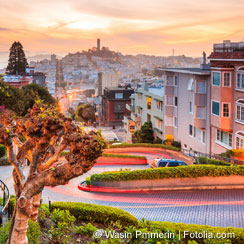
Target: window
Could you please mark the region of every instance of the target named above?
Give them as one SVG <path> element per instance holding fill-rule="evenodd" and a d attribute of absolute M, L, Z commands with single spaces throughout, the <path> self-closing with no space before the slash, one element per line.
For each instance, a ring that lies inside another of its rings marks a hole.
<path fill-rule="evenodd" d="M 212 101 L 212 114 L 215 115 L 219 116 L 220 114 L 220 103 L 215 101 Z"/>
<path fill-rule="evenodd" d="M 220 86 L 221 82 L 221 73 L 219 72 L 213 72 L 213 85 L 216 86 Z"/>
<path fill-rule="evenodd" d="M 169 162 L 168 167 L 175 167 L 179 166 L 179 163 L 177 162 Z"/>
<path fill-rule="evenodd" d="M 174 106 L 176 106 L 177 108 L 178 104 L 178 97 L 174 97 Z"/>
<path fill-rule="evenodd" d="M 173 126 L 173 117 L 171 116 L 167 116 L 166 119 L 166 125 L 169 126 Z"/>
<path fill-rule="evenodd" d="M 231 85 L 231 73 L 224 73 L 224 82 L 223 86 L 226 87 L 230 87 Z"/>
<path fill-rule="evenodd" d="M 206 82 L 204 81 L 199 81 L 198 84 L 197 92 L 203 94 L 207 93 L 206 92 Z"/>
<path fill-rule="evenodd" d="M 123 119 L 124 114 L 122 113 L 115 113 L 115 119 L 118 120 Z"/>
<path fill-rule="evenodd" d="M 238 73 L 237 76 L 237 87 L 235 88 L 240 89 L 244 89 L 244 74 Z"/>
<path fill-rule="evenodd" d="M 163 121 L 158 119 L 155 120 L 156 124 L 156 128 L 160 129 L 161 131 L 163 128 Z"/>
<path fill-rule="evenodd" d="M 138 93 L 138 99 L 141 100 L 142 98 L 142 93 Z"/>
<path fill-rule="evenodd" d="M 177 86 L 178 86 L 178 76 L 174 76 L 174 85 Z"/>
<path fill-rule="evenodd" d="M 239 100 L 237 101 L 236 112 L 236 119 L 241 122 L 244 122 L 244 100 Z"/>
<path fill-rule="evenodd" d="M 201 141 L 202 137 L 201 139 L 202 136 L 201 129 L 194 127 L 194 137 L 199 141 Z"/>
<path fill-rule="evenodd" d="M 160 161 L 158 165 L 158 167 L 165 167 L 167 163 L 167 161 Z"/>
<path fill-rule="evenodd" d="M 174 117 L 174 127 L 178 127 L 178 121 L 177 117 Z"/>
<path fill-rule="evenodd" d="M 193 136 L 193 127 L 190 123 L 189 128 L 189 135 Z"/>
<path fill-rule="evenodd" d="M 168 76 L 167 79 L 167 85 L 172 86 L 174 85 L 174 81 L 173 76 Z"/>
<path fill-rule="evenodd" d="M 115 99 L 123 99 L 123 93 L 115 93 Z"/>
<path fill-rule="evenodd" d="M 147 122 L 150 122 L 151 120 L 151 115 L 149 114 L 147 114 Z"/>
<path fill-rule="evenodd" d="M 156 108 L 161 111 L 163 110 L 163 102 L 161 101 L 156 100 Z"/>
<path fill-rule="evenodd" d="M 194 114 L 193 113 L 193 103 L 191 102 L 189 103 L 190 107 L 190 113 Z"/>
<path fill-rule="evenodd" d="M 142 113 L 142 108 L 141 107 L 137 107 L 137 114 L 141 115 Z"/>
<path fill-rule="evenodd" d="M 197 111 L 196 114 L 197 119 L 198 118 L 205 119 L 206 117 L 206 109 L 207 108 L 203 107 L 198 106 L 196 110 Z"/>
<path fill-rule="evenodd" d="M 244 149 L 244 132 L 238 132 L 236 135 L 236 149 Z"/>
<path fill-rule="evenodd" d="M 228 103 L 223 103 L 223 117 L 228 117 L 229 119 L 230 115 L 230 104 Z"/>
<path fill-rule="evenodd" d="M 217 130 L 217 135 L 216 137 L 218 142 L 219 142 L 229 147 L 232 147 L 232 134 L 224 131 L 222 131 L 218 129 Z"/>
<path fill-rule="evenodd" d="M 194 83 L 194 79 L 192 77 L 189 81 L 188 86 L 188 90 L 193 91 L 194 91 L 195 87 Z"/>
<path fill-rule="evenodd" d="M 147 97 L 147 109 L 150 110 L 151 110 L 151 97 Z"/>
<path fill-rule="evenodd" d="M 202 132 L 202 142 L 205 143 L 206 141 L 206 133 L 204 129 Z"/>
<path fill-rule="evenodd" d="M 174 97 L 172 96 L 167 96 L 167 105 L 173 105 L 174 99 Z"/>
<path fill-rule="evenodd" d="M 119 113 L 124 112 L 125 108 L 124 107 L 124 103 L 122 102 L 115 102 L 114 105 L 114 112 L 117 113 L 115 112 Z"/>
<path fill-rule="evenodd" d="M 135 130 L 135 126 L 130 126 L 130 130 Z"/>

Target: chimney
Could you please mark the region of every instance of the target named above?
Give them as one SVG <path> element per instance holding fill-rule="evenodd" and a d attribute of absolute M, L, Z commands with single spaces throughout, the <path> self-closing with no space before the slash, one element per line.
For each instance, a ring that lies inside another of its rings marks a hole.
<path fill-rule="evenodd" d="M 201 65 L 200 63 L 200 69 L 205 70 L 211 69 L 210 68 L 210 64 L 206 62 L 206 54 L 204 50 L 203 52 L 203 61 Z"/>

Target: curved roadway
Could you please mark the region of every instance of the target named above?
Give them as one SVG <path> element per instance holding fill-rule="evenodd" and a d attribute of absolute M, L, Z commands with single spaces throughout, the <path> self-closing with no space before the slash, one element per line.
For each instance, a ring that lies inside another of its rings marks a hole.
<path fill-rule="evenodd" d="M 218 226 L 223 226 L 244 227 L 244 189 L 236 190 L 207 190 L 185 191 L 167 191 L 140 193 L 135 194 L 101 193 L 85 192 L 78 190 L 77 185 L 87 177 L 93 174 L 108 171 L 120 170 L 121 168 L 142 169 L 148 168 L 149 166 L 118 166 L 95 166 L 88 173 L 70 181 L 69 183 L 63 186 L 59 186 L 54 188 L 48 187 L 44 189 L 43 194 L 44 203 L 50 200 L 52 201 L 71 201 L 98 204 L 116 207 L 126 210 L 139 219 L 144 218 L 148 220 L 162 221 L 179 222 L 185 223 Z M 165 156 L 163 153 L 149 153 L 135 152 L 132 154 L 138 154 L 147 157 L 149 163 L 152 159 Z"/>

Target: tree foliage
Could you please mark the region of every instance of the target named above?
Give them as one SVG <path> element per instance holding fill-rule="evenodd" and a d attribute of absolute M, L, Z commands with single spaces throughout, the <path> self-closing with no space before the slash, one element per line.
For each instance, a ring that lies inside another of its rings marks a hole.
<path fill-rule="evenodd" d="M 153 143 L 154 139 L 154 135 L 153 135 L 154 133 L 152 127 L 152 123 L 151 121 L 149 122 L 145 122 L 144 125 L 142 125 L 140 130 L 136 130 L 134 134 L 134 136 L 137 144 L 138 143 Z"/>
<path fill-rule="evenodd" d="M 10 243 L 18 243 L 27 244 L 26 235 L 29 219 L 37 220 L 38 212 L 38 208 L 40 205 L 40 195 L 45 186 L 54 186 L 66 184 L 70 180 L 87 172 L 92 168 L 97 158 L 102 155 L 102 151 L 105 146 L 103 139 L 100 132 L 91 131 L 87 133 L 81 128 L 75 125 L 72 119 L 66 117 L 58 111 L 56 107 L 43 104 L 38 102 L 27 113 L 24 118 L 17 118 L 14 122 L 12 114 L 5 112 L 0 115 L 0 120 L 3 126 L 0 129 L 0 143 L 7 147 L 8 157 L 10 163 L 14 166 L 13 175 L 16 198 L 16 203 L 10 231 Z M 23 170 L 25 167 L 26 158 L 30 161 L 30 165 L 27 177 L 24 176 Z M 63 150 L 69 150 L 70 153 L 60 160 L 60 155 Z M 16 154 L 12 148 L 15 143 L 20 148 Z M 26 139 L 23 143 L 19 139 L 20 135 Z"/>
<path fill-rule="evenodd" d="M 0 105 L 4 105 L 6 109 L 10 109 L 20 116 L 24 116 L 30 108 L 34 105 L 35 101 L 41 99 L 44 103 L 51 104 L 55 103 L 55 100 L 49 93 L 46 89 L 36 84 L 31 84 L 26 86 L 22 88 L 16 88 L 9 85 L 8 85 L 0 80 L 0 94 L 1 92 L 0 101 Z"/>
<path fill-rule="evenodd" d="M 94 122 L 95 120 L 95 111 L 94 107 L 90 104 L 82 104 L 78 106 L 76 110 L 76 116 L 82 120 L 83 121 L 87 123 L 90 121 L 90 122 Z"/>
<path fill-rule="evenodd" d="M 11 75 L 15 75 L 22 74 L 26 72 L 26 67 L 28 66 L 27 59 L 26 59 L 22 44 L 19 42 L 14 42 L 11 47 L 9 56 L 8 65 L 6 70 L 6 74 L 7 73 Z"/>

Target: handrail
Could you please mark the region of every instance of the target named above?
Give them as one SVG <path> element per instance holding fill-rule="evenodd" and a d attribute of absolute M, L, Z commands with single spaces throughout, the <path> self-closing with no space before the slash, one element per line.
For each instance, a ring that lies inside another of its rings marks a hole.
<path fill-rule="evenodd" d="M 3 195 L 3 207 L 0 213 L 1 214 L 5 214 L 5 211 L 9 203 L 10 199 L 9 189 L 8 188 L 4 182 L 0 180 L 0 188 L 2 189 Z"/>

